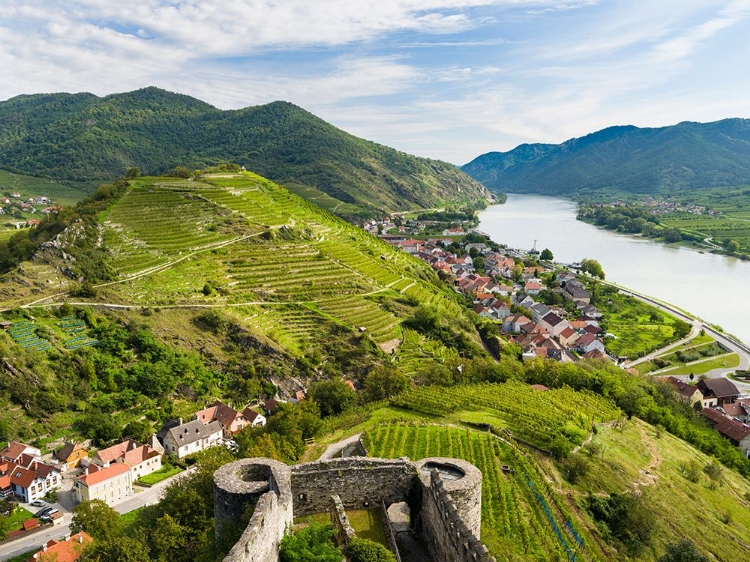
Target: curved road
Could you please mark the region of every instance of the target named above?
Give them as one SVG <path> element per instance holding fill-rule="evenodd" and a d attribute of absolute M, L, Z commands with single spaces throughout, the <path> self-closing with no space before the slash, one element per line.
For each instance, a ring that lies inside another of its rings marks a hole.
<path fill-rule="evenodd" d="M 699 331 L 703 329 L 722 345 L 740 357 L 740 363 L 737 367 L 716 369 L 710 371 L 704 375 L 708 378 L 717 378 L 724 377 L 738 370 L 750 370 L 750 347 L 731 338 L 713 328 L 701 320 L 690 317 L 680 310 L 668 304 L 653 299 L 649 297 L 615 285 L 623 294 L 632 296 L 661 310 L 669 313 L 693 325 L 690 334 L 685 338 L 622 366 L 627 367 L 633 366 L 661 354 L 695 338 Z M 745 383 L 734 380 L 732 382 L 744 393 L 750 393 L 750 383 Z M 676 378 L 687 379 L 687 376 L 679 376 Z"/>

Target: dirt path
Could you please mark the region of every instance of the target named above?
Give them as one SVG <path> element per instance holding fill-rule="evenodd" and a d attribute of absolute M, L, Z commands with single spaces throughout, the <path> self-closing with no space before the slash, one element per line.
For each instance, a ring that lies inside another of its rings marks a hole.
<path fill-rule="evenodd" d="M 663 460 L 658 451 L 657 447 L 653 441 L 654 438 L 648 435 L 642 423 L 638 423 L 638 427 L 641 434 L 643 444 L 645 445 L 651 455 L 651 459 L 645 468 L 639 470 L 640 478 L 633 485 L 637 490 L 642 486 L 655 486 L 658 479 L 656 472 Z"/>

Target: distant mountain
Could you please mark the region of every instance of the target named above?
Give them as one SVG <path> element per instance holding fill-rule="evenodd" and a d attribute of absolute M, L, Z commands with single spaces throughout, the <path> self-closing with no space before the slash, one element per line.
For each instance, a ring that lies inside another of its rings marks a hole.
<path fill-rule="evenodd" d="M 487 197 L 486 189 L 451 164 L 412 156 L 393 149 L 352 136 L 291 103 L 279 102 L 232 111 L 223 111 L 194 98 L 151 87 L 132 92 L 100 97 L 87 93 L 22 95 L 0 103 L 0 168 L 32 175 L 75 181 L 108 180 L 121 176 L 131 166 L 138 166 L 144 174 L 164 173 L 177 165 L 199 168 L 225 161 L 235 162 L 276 181 L 313 187 L 344 203 L 360 208 L 387 210 L 440 206 L 445 203 L 474 202 Z"/>
<path fill-rule="evenodd" d="M 587 192 L 610 188 L 639 193 L 669 192 L 706 187 L 736 186 L 750 183 L 750 119 L 727 119 L 707 124 L 688 122 L 661 128 L 640 128 L 632 126 L 611 127 L 558 145 L 542 144 L 524 144 L 508 152 L 491 152 L 480 156 L 461 168 L 493 191 L 538 193 L 551 195 Z"/>

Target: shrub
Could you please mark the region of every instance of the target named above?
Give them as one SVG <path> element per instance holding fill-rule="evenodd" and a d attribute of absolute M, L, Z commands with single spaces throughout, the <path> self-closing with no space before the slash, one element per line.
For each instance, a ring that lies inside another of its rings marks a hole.
<path fill-rule="evenodd" d="M 355 537 L 349 543 L 346 548 L 346 555 L 350 562 L 396 562 L 395 556 L 383 545 L 370 540 Z"/>

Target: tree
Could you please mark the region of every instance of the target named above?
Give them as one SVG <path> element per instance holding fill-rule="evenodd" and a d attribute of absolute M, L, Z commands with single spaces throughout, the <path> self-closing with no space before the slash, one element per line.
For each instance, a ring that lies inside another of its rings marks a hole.
<path fill-rule="evenodd" d="M 664 240 L 669 243 L 678 242 L 682 240 L 682 234 L 679 229 L 675 228 L 669 228 L 664 231 Z"/>
<path fill-rule="evenodd" d="M 279 544 L 279 562 L 340 562 L 342 558 L 342 552 L 333 544 L 333 530 L 331 524 L 321 525 L 311 521 L 309 526 L 299 531 L 285 536 Z"/>
<path fill-rule="evenodd" d="M 121 536 L 116 538 L 100 541 L 95 541 L 91 546 L 84 549 L 83 555 L 79 558 L 79 562 L 142 562 L 150 560 L 150 554 L 147 545 L 140 539 Z"/>
<path fill-rule="evenodd" d="M 597 260 L 584 258 L 581 262 L 581 270 L 595 277 L 600 277 L 598 278 L 605 279 L 605 275 L 602 268 L 600 264 Z"/>
<path fill-rule="evenodd" d="M 368 539 L 353 537 L 346 547 L 346 555 L 350 562 L 396 562 L 395 556 L 385 546 Z"/>
<path fill-rule="evenodd" d="M 73 533 L 84 531 L 98 541 L 106 541 L 114 539 L 120 534 L 121 524 L 120 514 L 110 507 L 102 500 L 96 499 L 89 501 L 84 501 L 74 508 L 70 528 Z"/>
<path fill-rule="evenodd" d="M 546 248 L 541 252 L 540 257 L 540 259 L 546 261 L 552 261 L 554 258 L 552 251 L 547 248 Z"/>
<path fill-rule="evenodd" d="M 390 397 L 400 393 L 407 389 L 410 385 L 411 381 L 408 376 L 389 365 L 376 366 L 366 377 L 364 383 L 364 392 L 368 400 L 375 401 Z"/>
<path fill-rule="evenodd" d="M 127 179 L 136 179 L 140 177 L 140 169 L 137 167 L 130 167 L 127 171 L 125 175 L 126 180 Z"/>
<path fill-rule="evenodd" d="M 737 252 L 740 248 L 740 245 L 738 241 L 732 239 L 727 242 L 726 247 L 728 253 L 733 254 Z"/>
<path fill-rule="evenodd" d="M 323 417 L 339 414 L 350 406 L 351 406 L 355 398 L 355 392 L 343 380 L 331 380 L 311 384 L 309 388 L 309 397 L 317 402 Z"/>
<path fill-rule="evenodd" d="M 693 543 L 685 539 L 681 539 L 680 541 L 668 544 L 666 553 L 659 557 L 658 562 L 709 562 L 708 557 L 703 554 L 697 549 Z"/>

